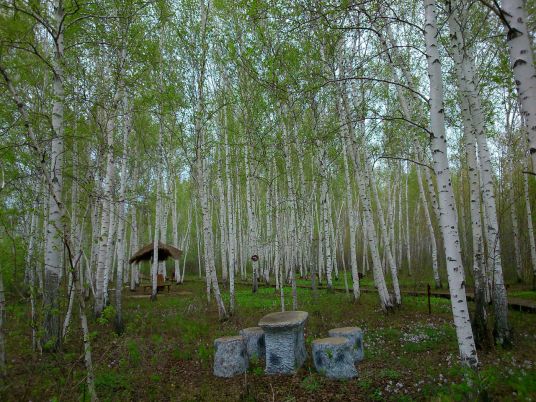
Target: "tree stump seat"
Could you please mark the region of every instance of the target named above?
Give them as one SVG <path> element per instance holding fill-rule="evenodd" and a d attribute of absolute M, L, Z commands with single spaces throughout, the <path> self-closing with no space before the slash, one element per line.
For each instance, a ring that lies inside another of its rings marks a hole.
<path fill-rule="evenodd" d="M 263 329 L 265 334 L 266 356 L 266 373 L 271 374 L 287 374 L 294 373 L 304 362 L 307 356 L 304 337 L 304 328 L 308 313 L 303 311 L 291 311 L 287 312 L 272 313 L 265 316 L 260 320 L 258 325 Z"/>
<path fill-rule="evenodd" d="M 313 340 L 312 344 L 312 349 L 314 364 L 316 369 L 320 374 L 332 379 L 349 379 L 357 376 L 357 371 L 354 364 L 354 358 L 352 352 L 351 342 L 348 338 L 342 337 L 330 337 Z"/>
<path fill-rule="evenodd" d="M 246 345 L 246 349 L 247 353 L 249 359 L 261 358 L 264 359 L 266 350 L 265 343 L 265 335 L 263 329 L 260 327 L 251 327 L 240 330 L 239 333 L 244 339 Z"/>
<path fill-rule="evenodd" d="M 215 376 L 228 378 L 245 372 L 248 368 L 248 361 L 245 342 L 243 336 L 229 336 L 225 337 L 217 338 L 214 342 L 215 351 L 213 372 Z"/>
<path fill-rule="evenodd" d="M 343 327 L 339 328 L 335 328 L 328 331 L 330 337 L 342 337 L 346 338 L 350 341 L 351 345 L 353 358 L 356 363 L 362 361 L 364 357 L 363 340 L 363 333 L 361 329 L 357 327 Z"/>

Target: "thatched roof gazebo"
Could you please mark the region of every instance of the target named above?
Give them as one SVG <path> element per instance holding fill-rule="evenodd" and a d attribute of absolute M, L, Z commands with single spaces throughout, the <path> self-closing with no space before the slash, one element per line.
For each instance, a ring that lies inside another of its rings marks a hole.
<path fill-rule="evenodd" d="M 149 261 L 152 259 L 154 251 L 154 243 L 149 243 L 137 251 L 129 260 L 129 264 L 137 264 L 143 261 Z M 176 260 L 178 260 L 182 254 L 182 251 L 177 248 L 170 245 L 159 242 L 158 247 L 158 260 L 163 261 L 170 257 Z"/>

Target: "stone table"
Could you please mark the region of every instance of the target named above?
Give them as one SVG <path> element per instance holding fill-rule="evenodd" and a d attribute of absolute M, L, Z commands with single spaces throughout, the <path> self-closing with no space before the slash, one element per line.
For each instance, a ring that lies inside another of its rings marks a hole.
<path fill-rule="evenodd" d="M 294 373 L 303 363 L 307 356 L 303 332 L 308 313 L 303 311 L 288 311 L 268 314 L 261 319 L 258 324 L 264 331 L 265 335 L 266 355 L 266 373 L 271 374 L 285 374 Z"/>

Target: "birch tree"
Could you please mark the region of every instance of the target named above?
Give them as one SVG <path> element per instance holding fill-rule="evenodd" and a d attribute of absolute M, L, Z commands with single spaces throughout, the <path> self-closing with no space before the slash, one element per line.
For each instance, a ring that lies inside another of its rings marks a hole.
<path fill-rule="evenodd" d="M 447 262 L 447 269 L 452 309 L 461 359 L 463 363 L 472 367 L 476 367 L 478 360 L 470 320 L 465 289 L 465 285 L 454 203 L 454 199 L 447 153 L 444 110 L 443 105 L 443 91 L 441 62 L 438 49 L 437 36 L 436 5 L 434 0 L 424 0 L 426 53 L 428 73 L 430 84 L 430 118 L 432 134 L 431 142 L 434 167 L 439 189 L 440 224 L 444 227 L 444 245 Z"/>
<path fill-rule="evenodd" d="M 501 0 L 501 8 L 495 10 L 500 17 L 505 26 L 509 51 L 511 66 L 514 74 L 519 103 L 520 103 L 524 122 L 527 129 L 528 145 L 532 163 L 532 169 L 536 169 L 536 70 L 534 62 L 534 57 L 527 25 L 528 17 L 524 0 Z"/>
<path fill-rule="evenodd" d="M 44 302 L 45 310 L 44 333 L 41 341 L 43 346 L 50 350 L 58 350 L 61 344 L 61 330 L 59 312 L 59 289 L 62 272 L 63 262 L 62 258 L 63 252 L 62 238 L 63 222 L 62 207 L 58 204 L 62 202 L 64 143 L 64 72 L 63 67 L 64 59 L 64 26 L 63 21 L 65 17 L 62 0 L 56 0 L 53 5 L 54 10 L 52 28 L 54 42 L 52 63 L 53 77 L 53 97 L 52 120 L 53 137 L 51 145 L 49 173 L 52 180 L 52 187 L 48 190 L 52 193 L 48 197 L 48 215 L 46 228 L 45 249 L 45 271 Z"/>
<path fill-rule="evenodd" d="M 486 226 L 489 246 L 488 251 L 492 274 L 493 298 L 493 305 L 495 313 L 495 328 L 496 340 L 501 344 L 509 344 L 511 336 L 507 317 L 508 311 L 508 305 L 502 268 L 501 249 L 493 180 L 491 175 L 492 167 L 487 142 L 484 131 L 484 121 L 480 99 L 476 85 L 473 62 L 469 58 L 470 49 L 462 49 L 462 34 L 456 21 L 453 11 L 449 19 L 453 47 L 453 55 L 457 69 L 458 85 L 462 100 L 462 115 L 464 119 L 464 124 L 469 131 L 474 130 L 474 136 L 478 145 L 480 179 L 482 183 L 482 197 L 488 222 Z M 469 169 L 477 169 L 476 162 L 476 156 L 471 155 L 475 147 L 471 143 L 471 132 L 465 134 L 468 142 L 468 157 Z M 463 19 L 463 14 L 458 17 Z"/>
<path fill-rule="evenodd" d="M 125 230 L 126 210 L 126 203 L 127 165 L 128 140 L 131 130 L 132 125 L 131 118 L 131 113 L 127 94 L 124 87 L 124 82 L 120 85 L 123 91 L 122 100 L 122 106 L 124 118 L 123 127 L 122 156 L 121 158 L 118 213 L 118 228 L 117 232 L 118 254 L 117 270 L 115 296 L 116 309 L 115 326 L 116 331 L 119 335 L 123 332 L 122 305 L 123 272 L 125 264 L 126 234 Z M 124 54 L 122 59 L 125 60 Z"/>
<path fill-rule="evenodd" d="M 5 295 L 3 279 L 3 270 L 0 265 L 0 378 L 6 377 L 7 373 L 6 362 L 5 331 L 4 326 L 5 328 L 6 312 L 5 306 L 6 304 L 5 299 Z"/>
<path fill-rule="evenodd" d="M 222 300 L 216 275 L 216 271 L 214 263 L 214 242 L 212 236 L 212 227 L 208 202 L 208 173 L 204 153 L 206 152 L 205 129 L 202 125 L 202 120 L 205 116 L 204 89 L 206 67 L 207 49 L 206 36 L 208 13 L 210 6 L 210 0 L 207 5 L 204 0 L 200 0 L 200 40 L 201 54 L 198 67 L 199 68 L 197 84 L 197 103 L 194 118 L 194 127 L 196 142 L 196 163 L 195 168 L 197 183 L 197 188 L 201 209 L 205 258 L 204 262 L 207 268 L 207 272 L 210 277 L 212 288 L 217 304 L 220 320 L 227 317 L 226 310 Z"/>

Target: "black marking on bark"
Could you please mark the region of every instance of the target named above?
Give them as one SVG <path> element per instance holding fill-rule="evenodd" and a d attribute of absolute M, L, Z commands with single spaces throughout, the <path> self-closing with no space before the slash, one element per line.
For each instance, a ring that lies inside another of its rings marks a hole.
<path fill-rule="evenodd" d="M 514 69 L 519 66 L 522 65 L 527 64 L 525 60 L 521 59 L 518 59 L 514 62 L 513 67 Z"/>
<path fill-rule="evenodd" d="M 511 27 L 508 31 L 507 36 L 507 40 L 510 41 L 522 35 L 522 32 L 518 30 L 515 28 Z"/>

